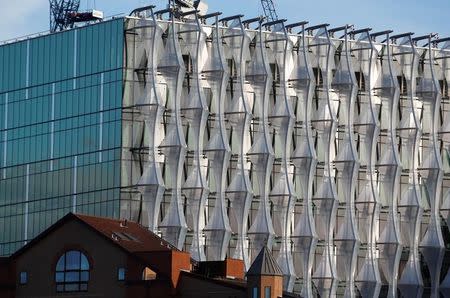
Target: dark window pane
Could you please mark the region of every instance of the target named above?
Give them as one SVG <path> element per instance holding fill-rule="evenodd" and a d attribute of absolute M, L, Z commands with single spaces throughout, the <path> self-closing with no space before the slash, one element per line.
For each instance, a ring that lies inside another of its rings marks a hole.
<path fill-rule="evenodd" d="M 56 271 L 64 271 L 65 265 L 65 254 L 62 256 L 61 256 L 57 263 L 56 267 Z"/>
<path fill-rule="evenodd" d="M 89 286 L 85 283 L 81 284 L 80 285 L 80 291 L 87 291 L 87 286 Z"/>
<path fill-rule="evenodd" d="M 20 284 L 26 284 L 27 282 L 27 272 L 20 272 Z"/>
<path fill-rule="evenodd" d="M 118 280 L 121 281 L 125 280 L 125 268 L 119 268 L 118 271 Z"/>
<path fill-rule="evenodd" d="M 79 291 L 79 284 L 66 284 L 65 287 L 65 291 Z"/>
<path fill-rule="evenodd" d="M 80 252 L 78 251 L 70 251 L 66 253 L 66 270 L 76 270 L 80 269 Z"/>
<path fill-rule="evenodd" d="M 78 282 L 80 279 L 80 273 L 78 272 L 66 272 L 65 277 L 65 281 L 68 282 Z"/>
<path fill-rule="evenodd" d="M 57 272 L 55 278 L 55 279 L 57 283 L 64 282 L 64 273 L 62 272 Z"/>
<path fill-rule="evenodd" d="M 80 281 L 88 281 L 89 279 L 89 272 L 87 271 L 82 271 L 80 277 Z"/>
<path fill-rule="evenodd" d="M 63 292 L 64 290 L 64 285 L 57 285 L 57 292 Z"/>
<path fill-rule="evenodd" d="M 85 255 L 83 254 L 81 254 L 81 268 L 79 269 L 84 270 L 89 270 L 89 263 Z"/>

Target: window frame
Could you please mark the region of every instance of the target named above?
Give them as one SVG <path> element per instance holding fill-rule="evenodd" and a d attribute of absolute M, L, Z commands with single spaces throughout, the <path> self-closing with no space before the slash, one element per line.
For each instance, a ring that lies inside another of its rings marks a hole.
<path fill-rule="evenodd" d="M 54 277 L 56 293 L 68 293 L 87 292 L 89 288 L 90 273 L 91 265 L 88 257 L 84 251 L 72 249 L 66 251 L 59 256 L 54 269 Z M 74 255 L 74 252 L 77 259 L 73 259 Z"/>

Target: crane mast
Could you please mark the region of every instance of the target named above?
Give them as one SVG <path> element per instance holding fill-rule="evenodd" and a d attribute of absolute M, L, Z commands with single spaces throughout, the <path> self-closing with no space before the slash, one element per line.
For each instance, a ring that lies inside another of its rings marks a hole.
<path fill-rule="evenodd" d="M 49 0 L 50 8 L 50 32 L 54 32 L 63 30 L 71 26 L 70 25 L 69 14 L 72 13 L 78 12 L 80 4 L 80 0 Z"/>
<path fill-rule="evenodd" d="M 75 23 L 82 22 L 98 21 L 103 19 L 103 13 L 100 11 L 94 10 L 87 12 L 79 12 L 80 4 L 80 0 L 49 0 L 50 8 L 50 31 L 53 32 L 61 31 L 73 27 Z"/>
<path fill-rule="evenodd" d="M 261 0 L 261 2 L 265 16 L 267 19 L 267 21 L 272 22 L 278 20 L 278 17 L 273 0 Z"/>

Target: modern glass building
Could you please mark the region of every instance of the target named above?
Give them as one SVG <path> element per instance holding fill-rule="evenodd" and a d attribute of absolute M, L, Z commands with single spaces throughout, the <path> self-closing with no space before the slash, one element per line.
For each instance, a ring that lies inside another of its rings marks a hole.
<path fill-rule="evenodd" d="M 121 139 L 121 113 L 123 86 L 123 69 L 124 19 L 117 19 L 89 26 L 24 40 L 0 46 L 0 133 L 1 137 L 0 186 L 0 255 L 9 255 L 50 225 L 70 211 L 113 217 L 119 217 L 119 202 Z"/>
<path fill-rule="evenodd" d="M 9 255 L 69 211 L 138 221 L 180 249 L 189 250 L 195 260 L 223 260 L 226 256 L 244 260 L 247 268 L 264 245 L 271 249 L 284 275 L 285 289 L 301 293 L 305 297 L 364 296 L 406 296 L 450 294 L 450 104 L 448 87 L 450 82 L 450 39 L 439 39 L 433 34 L 416 37 L 411 33 L 394 35 L 391 31 L 376 32 L 347 25 L 335 28 L 326 25 L 310 26 L 305 22 L 288 24 L 283 21 L 265 23 L 259 18 L 246 20 L 239 15 L 221 19 L 220 14 L 201 15 L 195 11 L 154 11 L 149 7 L 126 17 L 0 46 L 0 153 L 0 255 Z"/>

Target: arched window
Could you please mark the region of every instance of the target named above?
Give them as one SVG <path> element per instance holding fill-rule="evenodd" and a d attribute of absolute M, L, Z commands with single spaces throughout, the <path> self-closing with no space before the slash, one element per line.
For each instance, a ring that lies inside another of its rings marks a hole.
<path fill-rule="evenodd" d="M 88 287 L 89 275 L 90 264 L 87 258 L 81 251 L 72 250 L 64 253 L 59 259 L 57 263 L 55 272 L 56 292 L 78 292 L 87 291 Z"/>

